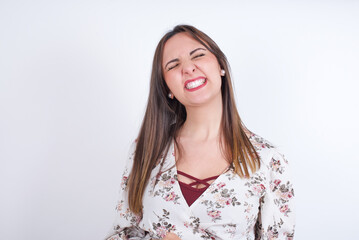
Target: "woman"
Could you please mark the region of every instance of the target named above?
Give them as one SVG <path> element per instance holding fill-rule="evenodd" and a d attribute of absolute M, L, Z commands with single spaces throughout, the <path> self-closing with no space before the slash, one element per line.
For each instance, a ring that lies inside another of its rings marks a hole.
<path fill-rule="evenodd" d="M 160 40 L 154 56 L 149 97 L 146 112 L 138 138 L 133 145 L 123 176 L 114 230 L 107 239 L 284 239 L 292 239 L 294 234 L 294 216 L 292 206 L 294 194 L 288 171 L 288 163 L 284 156 L 269 142 L 246 129 L 241 121 L 236 108 L 228 64 L 225 56 L 212 39 L 194 27 L 186 25 L 178 25 Z"/>

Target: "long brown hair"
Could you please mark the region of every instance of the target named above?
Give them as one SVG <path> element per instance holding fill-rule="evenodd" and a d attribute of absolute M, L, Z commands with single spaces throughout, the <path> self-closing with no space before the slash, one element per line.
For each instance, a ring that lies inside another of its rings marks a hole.
<path fill-rule="evenodd" d="M 215 55 L 221 68 L 225 70 L 226 74 L 222 79 L 221 91 L 222 97 L 223 110 L 221 122 L 221 135 L 223 139 L 221 146 L 227 160 L 233 164 L 235 170 L 240 177 L 250 177 L 249 168 L 253 174 L 260 166 L 260 160 L 258 155 L 245 132 L 245 127 L 240 118 L 236 107 L 230 74 L 229 65 L 225 56 L 214 41 L 204 33 L 192 26 L 186 25 L 178 25 L 171 31 L 164 35 L 158 44 L 154 55 L 150 85 L 150 89 L 146 111 L 138 137 L 134 158 L 133 166 L 129 177 L 127 186 L 129 191 L 128 199 L 130 210 L 136 214 L 142 214 L 142 201 L 145 188 L 148 182 L 153 168 L 157 165 L 160 158 L 163 153 L 167 153 L 172 138 L 178 144 L 176 140 L 178 132 L 186 120 L 186 111 L 184 106 L 177 100 L 168 98 L 169 89 L 166 84 L 163 76 L 162 61 L 164 46 L 168 39 L 178 33 L 186 33 L 205 46 L 211 52 Z"/>

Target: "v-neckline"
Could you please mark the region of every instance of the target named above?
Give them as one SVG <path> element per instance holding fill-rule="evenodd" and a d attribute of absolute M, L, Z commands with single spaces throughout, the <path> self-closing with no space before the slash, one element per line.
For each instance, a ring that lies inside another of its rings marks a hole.
<path fill-rule="evenodd" d="M 176 162 L 175 154 L 174 149 L 175 151 L 174 144 L 174 139 L 172 139 L 171 144 L 171 149 L 170 147 L 171 153 L 170 157 L 171 156 L 173 163 L 174 174 L 175 184 L 174 186 L 179 195 L 183 205 L 185 205 L 188 209 L 192 210 L 193 209 L 195 205 L 197 205 L 200 200 L 201 199 L 205 196 L 211 187 L 218 183 L 219 179 L 220 179 L 229 171 L 230 167 L 231 166 L 228 167 L 210 184 L 209 185 L 201 195 L 189 206 L 182 192 L 181 188 L 179 184 L 178 177 Z"/>

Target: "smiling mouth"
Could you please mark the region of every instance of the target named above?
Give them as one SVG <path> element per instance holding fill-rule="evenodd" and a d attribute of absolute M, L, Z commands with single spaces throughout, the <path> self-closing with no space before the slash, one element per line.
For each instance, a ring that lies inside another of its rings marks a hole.
<path fill-rule="evenodd" d="M 186 84 L 185 87 L 188 90 L 194 90 L 198 88 L 206 83 L 206 79 L 205 78 L 202 78 L 198 79 L 194 81 L 192 81 Z"/>

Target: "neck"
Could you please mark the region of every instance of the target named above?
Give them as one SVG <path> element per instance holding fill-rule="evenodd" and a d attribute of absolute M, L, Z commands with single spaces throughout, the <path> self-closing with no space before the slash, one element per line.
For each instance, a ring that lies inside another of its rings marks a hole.
<path fill-rule="evenodd" d="M 192 106 L 186 107 L 187 118 L 185 122 L 180 131 L 179 137 L 183 138 L 190 138 L 195 141 L 203 142 L 211 140 L 216 140 L 220 137 L 221 127 L 221 122 L 223 109 L 222 102 L 222 98 L 219 94 L 219 98 L 215 99 L 207 104 L 200 106 Z"/>

